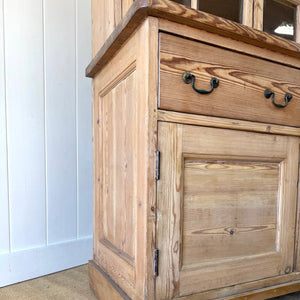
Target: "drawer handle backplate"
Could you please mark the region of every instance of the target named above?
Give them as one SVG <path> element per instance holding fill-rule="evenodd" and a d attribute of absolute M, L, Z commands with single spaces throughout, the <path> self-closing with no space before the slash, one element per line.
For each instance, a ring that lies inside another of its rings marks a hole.
<path fill-rule="evenodd" d="M 211 89 L 210 90 L 206 90 L 198 89 L 195 87 L 195 75 L 194 75 L 189 72 L 185 71 L 182 75 L 182 78 L 185 83 L 188 84 L 192 83 L 192 88 L 197 92 L 201 94 L 210 94 L 213 90 L 219 86 L 219 79 L 218 79 L 214 77 L 210 80 Z"/>
<path fill-rule="evenodd" d="M 282 108 L 286 107 L 292 99 L 293 97 L 290 93 L 286 93 L 284 98 L 285 100 L 285 104 L 279 104 L 275 102 L 275 93 L 272 91 L 268 89 L 267 88 L 264 92 L 264 94 L 265 98 L 269 99 L 272 95 L 272 101 L 273 105 L 277 107 Z"/>

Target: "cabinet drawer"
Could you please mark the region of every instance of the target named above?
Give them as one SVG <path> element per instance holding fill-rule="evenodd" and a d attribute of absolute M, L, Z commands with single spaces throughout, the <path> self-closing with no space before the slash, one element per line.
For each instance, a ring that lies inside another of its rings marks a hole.
<path fill-rule="evenodd" d="M 161 109 L 237 119 L 300 127 L 300 70 L 272 62 L 186 39 L 167 34 L 161 32 L 160 37 L 160 89 L 159 108 Z M 195 76 L 195 87 L 199 89 L 210 90 L 210 79 L 214 77 L 219 80 L 219 86 L 209 94 L 200 94 L 193 90 L 192 85 L 184 83 L 182 75 L 186 70 Z M 275 104 L 285 105 L 285 93 L 290 93 L 293 97 L 286 107 L 282 108 L 276 107 L 272 102 L 272 95 L 268 100 L 264 94 L 266 88 L 274 92 L 274 100 Z"/>

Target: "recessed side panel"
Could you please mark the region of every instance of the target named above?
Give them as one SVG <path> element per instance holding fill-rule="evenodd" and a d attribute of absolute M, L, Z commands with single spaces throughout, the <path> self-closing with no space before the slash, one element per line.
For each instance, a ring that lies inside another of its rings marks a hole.
<path fill-rule="evenodd" d="M 136 50 L 136 39 L 134 35 L 115 57 L 94 80 L 94 198 L 94 261 L 130 298 L 136 298 L 136 275 L 139 258 L 137 244 L 137 222 L 139 194 L 138 161 L 142 151 L 138 147 L 141 134 L 138 130 L 138 96 Z"/>

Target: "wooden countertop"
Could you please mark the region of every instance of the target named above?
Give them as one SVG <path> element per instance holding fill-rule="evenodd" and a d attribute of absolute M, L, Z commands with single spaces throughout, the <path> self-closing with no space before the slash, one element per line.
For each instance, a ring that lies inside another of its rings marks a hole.
<path fill-rule="evenodd" d="M 184 6 L 168 0 L 136 0 L 132 5 L 125 17 L 121 21 L 92 60 L 86 69 L 86 77 L 94 77 L 96 73 L 100 71 L 114 54 L 119 50 L 129 37 L 147 16 L 153 16 L 204 30 L 260 47 L 288 55 L 294 57 L 300 58 L 300 44 L 260 31 L 238 23 Z"/>

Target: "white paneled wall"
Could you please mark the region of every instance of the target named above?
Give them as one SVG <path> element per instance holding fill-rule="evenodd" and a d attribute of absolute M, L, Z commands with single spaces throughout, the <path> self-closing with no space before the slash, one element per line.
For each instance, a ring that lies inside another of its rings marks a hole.
<path fill-rule="evenodd" d="M 0 286 L 28 279 L 85 263 L 92 255 L 92 120 L 91 81 L 84 77 L 84 70 L 91 57 L 91 0 L 0 0 L 0 229 Z"/>

